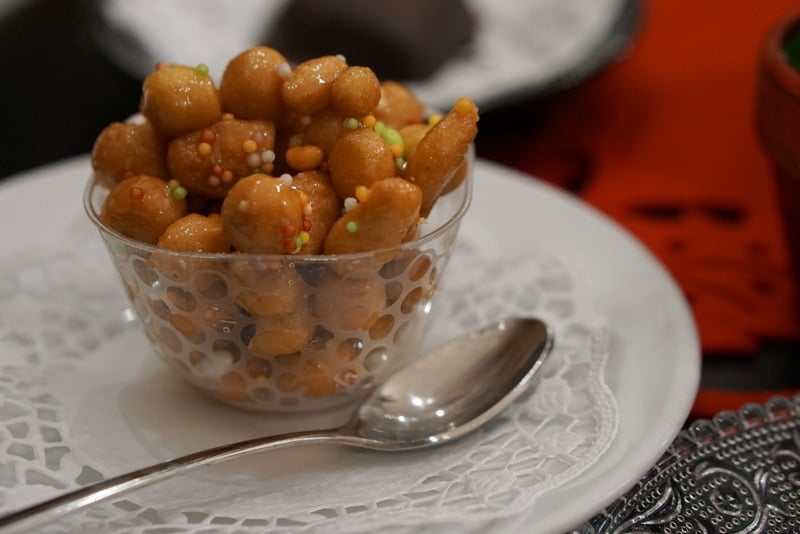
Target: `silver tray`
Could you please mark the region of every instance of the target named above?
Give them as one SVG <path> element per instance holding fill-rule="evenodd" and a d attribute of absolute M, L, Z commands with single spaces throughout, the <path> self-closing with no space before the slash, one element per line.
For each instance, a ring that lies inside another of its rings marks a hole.
<path fill-rule="evenodd" d="M 764 404 L 747 404 L 738 411 L 722 411 L 712 419 L 694 422 L 676 438 L 672 445 L 652 469 L 626 494 L 575 532 L 583 534 L 618 533 L 779 533 L 800 532 L 800 394 L 793 398 L 775 397 Z"/>

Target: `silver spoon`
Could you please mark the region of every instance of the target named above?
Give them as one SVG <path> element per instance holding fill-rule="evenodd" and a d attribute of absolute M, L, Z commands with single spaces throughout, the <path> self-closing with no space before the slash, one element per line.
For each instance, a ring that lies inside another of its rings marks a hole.
<path fill-rule="evenodd" d="M 549 353 L 553 343 L 552 330 L 539 319 L 517 318 L 497 323 L 455 339 L 398 371 L 369 395 L 361 404 L 349 422 L 338 428 L 297 432 L 247 440 L 194 453 L 102 481 L 10 514 L 0 518 L 0 528 L 30 529 L 105 500 L 202 466 L 216 464 L 226 460 L 285 446 L 314 443 L 335 443 L 386 451 L 400 451 L 440 445 L 461 437 L 474 430 L 502 411 L 524 392 Z"/>

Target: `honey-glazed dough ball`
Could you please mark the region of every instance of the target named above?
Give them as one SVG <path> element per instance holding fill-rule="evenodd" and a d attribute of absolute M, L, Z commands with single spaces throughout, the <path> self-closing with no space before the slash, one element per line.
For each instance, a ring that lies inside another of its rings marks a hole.
<path fill-rule="evenodd" d="M 191 213 L 170 224 L 156 242 L 157 247 L 179 251 L 209 253 L 221 253 L 230 251 L 231 244 L 223 232 L 221 217 L 217 214 L 206 216 L 195 213 Z"/>
<path fill-rule="evenodd" d="M 288 108 L 299 113 L 308 115 L 318 112 L 329 105 L 333 82 L 347 67 L 346 63 L 340 56 L 324 56 L 308 60 L 296 66 L 284 80 L 282 87 L 282 100 Z"/>
<path fill-rule="evenodd" d="M 344 124 L 345 116 L 337 112 L 326 109 L 312 116 L 302 131 L 298 138 L 304 144 L 314 145 L 321 148 L 326 157 L 330 154 L 331 149 L 342 134 L 344 130 Z"/>
<path fill-rule="evenodd" d="M 244 51 L 230 60 L 224 72 L 220 85 L 220 96 L 223 109 L 234 114 L 239 119 L 258 119 L 276 121 L 281 118 L 283 106 L 281 92 L 283 81 L 281 70 L 290 68 L 287 59 L 279 52 L 266 46 L 257 46 Z"/>
<path fill-rule="evenodd" d="M 367 330 L 374 325 L 386 303 L 386 294 L 383 281 L 375 271 L 363 270 L 339 278 L 332 273 L 321 281 L 318 291 L 314 294 L 311 305 L 313 316 L 317 318 L 328 331 L 333 332 L 360 330 Z"/>
<path fill-rule="evenodd" d="M 370 187 L 365 198 L 336 221 L 330 231 L 324 249 L 326 254 L 340 254 L 364 252 L 393 247 L 402 243 L 419 221 L 419 212 L 422 201 L 422 192 L 419 187 L 401 178 L 387 178 L 376 182 Z"/>
<path fill-rule="evenodd" d="M 392 81 L 384 81 L 381 86 L 381 98 L 373 113 L 376 119 L 382 121 L 388 125 L 397 128 L 410 124 L 422 122 L 425 115 L 425 107 L 408 87 L 400 83 Z"/>
<path fill-rule="evenodd" d="M 378 105 L 381 97 L 381 91 L 380 82 L 372 70 L 366 67 L 350 66 L 339 74 L 332 84 L 331 91 L 331 105 L 334 110 L 345 116 L 358 118 L 368 114 Z"/>
<path fill-rule="evenodd" d="M 230 266 L 230 273 L 233 284 L 231 291 L 235 296 L 235 302 L 252 316 L 274 318 L 289 314 L 303 311 L 305 307 L 302 281 L 300 276 L 294 269 L 290 269 L 281 264 L 275 265 L 255 265 L 247 261 L 237 261 Z"/>
<path fill-rule="evenodd" d="M 167 179 L 166 154 L 166 144 L 147 120 L 139 122 L 116 122 L 112 123 L 102 130 L 95 141 L 91 155 L 92 166 L 96 175 L 100 177 L 110 179 L 116 182 L 128 177 L 141 174 Z"/>
<path fill-rule="evenodd" d="M 168 183 L 160 178 L 143 175 L 139 175 L 122 180 L 110 191 L 104 202 L 100 218 L 105 225 L 128 237 L 149 244 L 155 244 L 159 238 L 170 225 L 185 215 L 187 211 L 187 201 L 172 192 Z"/>
<path fill-rule="evenodd" d="M 328 168 L 333 186 L 340 198 L 354 197 L 357 186 L 369 186 L 375 182 L 382 179 L 395 176 L 398 172 L 393 155 L 390 148 L 379 134 L 371 128 L 362 127 L 354 130 L 348 130 L 343 133 L 332 148 L 328 161 Z"/>
<path fill-rule="evenodd" d="M 431 128 L 419 142 L 415 151 L 408 159 L 404 174 L 405 178 L 419 186 L 423 194 L 421 213 L 423 217 L 428 215 L 439 195 L 457 172 L 463 163 L 468 149 L 477 134 L 478 110 L 474 103 L 466 98 L 461 98 L 455 104 L 452 110 Z"/>
<path fill-rule="evenodd" d="M 156 69 L 145 78 L 142 89 L 141 111 L 160 134 L 167 139 L 209 126 L 221 118 L 222 110 L 218 92 L 213 81 L 208 74 L 207 69 L 200 66 L 194 68 L 182 65 L 164 65 Z"/>
<path fill-rule="evenodd" d="M 325 240 L 330 229 L 340 215 L 342 204 L 331 184 L 329 177 L 321 171 L 308 171 L 299 173 L 293 177 L 293 186 L 307 196 L 309 208 L 306 218 L 310 222 L 309 234 L 309 241 L 302 246 L 300 254 L 322 254 Z"/>
<path fill-rule="evenodd" d="M 238 180 L 253 173 L 268 172 L 273 169 L 275 138 L 275 129 L 272 122 L 266 121 L 227 119 L 214 123 L 210 127 L 186 134 L 173 140 L 168 147 L 167 162 L 170 175 L 181 183 L 190 193 L 208 197 L 222 199 Z"/>
<path fill-rule="evenodd" d="M 284 354 L 291 354 L 299 351 L 311 340 L 314 330 L 314 324 L 306 313 L 291 313 L 281 317 L 270 319 L 265 319 L 257 323 L 255 334 L 248 344 L 248 348 L 254 356 L 267 359 Z"/>
<path fill-rule="evenodd" d="M 254 174 L 238 181 L 229 192 L 223 203 L 221 212 L 224 231 L 235 249 L 241 252 L 260 254 L 273 254 L 298 253 L 302 244 L 294 240 L 302 230 L 305 205 L 299 192 L 284 180 L 261 174 Z"/>

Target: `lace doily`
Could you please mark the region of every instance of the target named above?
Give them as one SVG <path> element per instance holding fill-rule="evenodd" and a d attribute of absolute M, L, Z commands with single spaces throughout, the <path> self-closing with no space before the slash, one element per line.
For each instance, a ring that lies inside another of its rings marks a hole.
<path fill-rule="evenodd" d="M 443 448 L 398 454 L 320 446 L 280 450 L 208 468 L 105 503 L 51 526 L 51 531 L 112 530 L 143 532 L 240 532 L 249 528 L 285 531 L 403 531 L 452 524 L 475 526 L 524 510 L 540 495 L 578 476 L 605 452 L 617 431 L 618 409 L 603 376 L 608 350 L 604 323 L 583 303 L 573 276 L 560 259 L 531 249 L 503 259 L 485 246 L 488 241 L 465 228 L 450 266 L 438 305 L 437 320 L 425 345 L 432 346 L 458 333 L 509 315 L 534 315 L 549 321 L 556 333 L 556 345 L 531 393 L 478 432 Z M 156 359 L 128 306 L 120 285 L 97 236 L 88 232 L 71 251 L 47 256 L 8 272 L 0 284 L 0 514 L 107 477 L 198 449 L 240 439 L 296 429 L 298 423 L 235 410 L 211 400 L 179 380 Z"/>

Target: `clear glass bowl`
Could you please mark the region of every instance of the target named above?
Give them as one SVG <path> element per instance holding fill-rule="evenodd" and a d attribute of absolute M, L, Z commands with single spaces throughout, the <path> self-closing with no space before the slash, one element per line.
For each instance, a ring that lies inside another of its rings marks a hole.
<path fill-rule="evenodd" d="M 157 355 L 182 377 L 222 401 L 241 407 L 268 412 L 302 412 L 332 409 L 360 399 L 373 385 L 416 356 L 431 320 L 432 302 L 453 249 L 459 227 L 471 199 L 472 157 L 470 152 L 470 170 L 461 187 L 441 197 L 423 226 L 421 237 L 390 250 L 341 255 L 265 255 L 174 252 L 134 241 L 106 227 L 98 217 L 109 188 L 100 180 L 91 178 L 84 194 L 85 209 L 106 244 L 128 296 Z"/>

